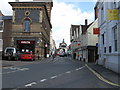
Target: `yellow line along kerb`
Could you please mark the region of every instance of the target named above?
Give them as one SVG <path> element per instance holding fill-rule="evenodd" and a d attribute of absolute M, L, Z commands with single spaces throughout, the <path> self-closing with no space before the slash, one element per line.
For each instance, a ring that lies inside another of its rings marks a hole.
<path fill-rule="evenodd" d="M 86 64 L 84 65 L 94 74 L 101 80 L 105 82 L 106 83 L 110 84 L 111 85 L 120 87 L 120 85 L 118 84 L 116 84 L 107 80 L 104 78 L 99 74 L 92 69 Z"/>

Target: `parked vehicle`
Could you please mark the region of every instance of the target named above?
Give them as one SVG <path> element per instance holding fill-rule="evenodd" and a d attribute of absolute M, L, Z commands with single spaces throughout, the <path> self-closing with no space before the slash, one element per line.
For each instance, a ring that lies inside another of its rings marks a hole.
<path fill-rule="evenodd" d="M 24 60 L 33 60 L 31 61 L 35 60 L 35 55 L 31 52 L 26 52 L 21 54 L 21 59 Z"/>
<path fill-rule="evenodd" d="M 63 53 L 66 58 L 68 55 L 67 53 Z"/>
<path fill-rule="evenodd" d="M 64 57 L 64 53 L 60 53 L 59 55 L 60 57 Z"/>
<path fill-rule="evenodd" d="M 16 60 L 20 59 L 21 54 L 20 51 L 13 47 L 7 47 L 4 52 L 4 57 L 9 60 L 13 60 L 12 59 Z"/>

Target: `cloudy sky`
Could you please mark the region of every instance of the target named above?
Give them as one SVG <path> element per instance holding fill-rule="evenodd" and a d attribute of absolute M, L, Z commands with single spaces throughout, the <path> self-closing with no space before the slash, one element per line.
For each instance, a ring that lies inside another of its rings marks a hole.
<path fill-rule="evenodd" d="M 71 24 L 76 25 L 84 24 L 84 20 L 87 19 L 88 19 L 88 23 L 91 23 L 94 19 L 94 7 L 96 3 L 95 0 L 91 0 L 91 2 L 87 2 L 90 0 L 53 0 L 53 5 L 51 17 L 52 29 L 52 35 L 54 40 L 55 40 L 57 48 L 59 46 L 59 42 L 60 44 L 64 38 L 65 40 L 65 41 L 69 46 L 70 42 L 70 30 Z M 14 1 L 16 0 L 2 0 L 0 4 L 0 9 L 4 15 L 12 15 L 12 9 L 10 5 L 9 6 L 8 2 Z M 33 1 L 31 0 L 19 0 L 22 1 Z"/>
<path fill-rule="evenodd" d="M 53 26 L 52 30 L 53 32 L 53 37 L 56 43 L 56 44 L 58 48 L 59 43 L 62 42 L 63 38 L 64 38 L 66 43 L 69 45 L 70 43 L 70 30 L 71 24 L 76 25 L 84 24 L 85 19 L 88 19 L 88 23 L 91 23 L 94 19 L 94 7 L 96 3 L 97 2 L 79 2 L 81 1 L 77 2 L 78 1 L 74 2 L 73 2 L 74 0 L 71 2 L 69 2 L 65 0 L 54 0 L 52 11 L 52 17 L 51 21 Z"/>

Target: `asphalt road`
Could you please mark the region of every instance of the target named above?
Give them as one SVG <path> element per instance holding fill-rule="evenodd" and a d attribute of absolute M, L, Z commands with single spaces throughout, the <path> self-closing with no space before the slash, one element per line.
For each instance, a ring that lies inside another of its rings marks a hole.
<path fill-rule="evenodd" d="M 1 73 L 0 74 L 2 74 L 2 84 L 3 88 L 116 88 L 116 87 L 106 83 L 102 81 L 98 78 L 86 67 L 84 63 L 77 61 L 72 60 L 70 57 L 56 57 L 54 60 L 50 59 L 49 59 L 42 61 L 26 62 L 28 63 L 32 63 L 30 64 L 15 66 L 7 67 L 3 67 L 3 72 Z"/>

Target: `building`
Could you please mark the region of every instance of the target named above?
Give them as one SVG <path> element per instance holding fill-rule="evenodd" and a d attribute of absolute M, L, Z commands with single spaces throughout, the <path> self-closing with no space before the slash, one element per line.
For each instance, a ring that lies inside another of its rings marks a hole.
<path fill-rule="evenodd" d="M 61 42 L 59 45 L 59 51 L 57 52 L 62 53 L 67 53 L 67 45 L 64 40 L 63 38 L 62 44 Z"/>
<path fill-rule="evenodd" d="M 22 52 L 28 52 L 32 51 L 35 54 L 41 57 L 41 58 L 44 57 L 46 58 L 49 53 L 50 47 L 50 34 L 52 26 L 50 20 L 51 15 L 51 11 L 53 4 L 53 2 L 51 1 L 46 1 L 48 2 L 41 0 L 43 1 L 37 0 L 39 1 L 26 2 L 22 2 L 18 1 L 14 2 L 10 2 L 8 3 L 12 6 L 13 14 L 12 18 L 8 17 L 10 18 L 8 19 L 11 23 L 10 22 L 8 27 L 5 26 L 4 33 L 7 33 L 3 36 L 4 38 L 4 49 L 9 46 L 17 48 Z M 10 20 L 11 18 L 11 22 Z M 8 34 L 10 35 L 7 35 Z"/>
<path fill-rule="evenodd" d="M 105 67 L 118 73 L 120 73 L 119 64 L 120 66 L 120 60 L 119 62 L 120 58 L 120 19 L 119 21 L 120 17 L 120 1 L 116 2 L 115 1 L 113 2 L 99 2 L 99 0 L 96 4 L 96 6 L 98 10 L 98 25 L 100 29 L 99 42 L 99 53 L 98 51 L 99 57 L 98 64 L 103 65 Z M 108 16 L 111 15 L 110 17 Z M 117 13 L 119 14 L 116 14 Z"/>
<path fill-rule="evenodd" d="M 98 42 L 98 35 L 94 34 L 93 31 L 94 28 L 98 28 L 98 19 L 97 19 L 93 22 L 89 24 L 88 23 L 86 18 L 85 23 L 85 25 L 71 25 L 70 34 L 71 45 L 72 57 L 73 59 L 77 59 L 85 62 L 95 62 L 97 58 L 97 49 L 96 45 Z"/>
<path fill-rule="evenodd" d="M 97 55 L 97 51 L 98 47 L 97 49 L 98 39 L 98 34 L 100 33 L 94 33 L 94 29 L 98 28 L 98 19 L 95 20 L 95 21 L 88 25 L 87 29 L 85 29 L 81 35 L 81 44 L 80 48 L 81 48 L 79 53 L 80 57 L 80 60 L 87 62 L 95 62 L 98 57 Z"/>
<path fill-rule="evenodd" d="M 80 25 L 71 25 L 70 32 L 70 38 L 71 46 L 71 50 L 72 58 L 75 59 L 79 59 L 76 57 L 80 54 L 78 54 L 78 50 L 80 45 L 81 39 L 80 41 L 80 36 L 81 32 L 80 29 Z"/>
<path fill-rule="evenodd" d="M 4 23 L 4 27 L 2 36 L 3 42 L 3 51 L 4 51 L 6 47 L 10 47 L 11 41 L 12 41 L 11 36 L 12 38 L 11 34 L 12 36 L 12 16 L 5 16 L 3 17 Z"/>
<path fill-rule="evenodd" d="M 3 41 L 2 36 L 4 24 L 3 17 L 4 16 L 0 10 L 0 52 L 2 52 Z"/>
<path fill-rule="evenodd" d="M 51 31 L 50 38 L 50 53 L 49 54 L 50 56 L 56 53 L 56 46 L 55 41 L 54 41 L 52 36 L 52 32 Z"/>

